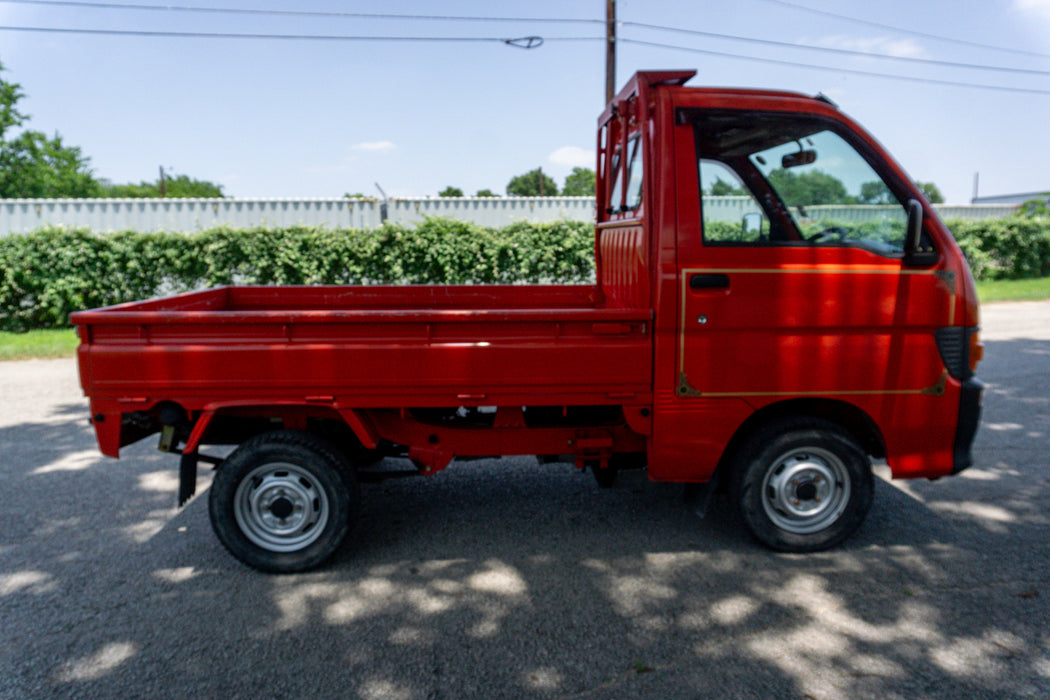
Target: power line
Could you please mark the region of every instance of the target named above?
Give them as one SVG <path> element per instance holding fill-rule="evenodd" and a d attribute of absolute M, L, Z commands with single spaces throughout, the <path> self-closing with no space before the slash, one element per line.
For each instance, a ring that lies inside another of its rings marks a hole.
<path fill-rule="evenodd" d="M 849 22 L 903 33 L 930 39 L 986 49 L 1045 58 L 1050 58 L 1050 54 L 984 43 L 925 32 L 909 28 L 867 20 L 856 17 L 818 9 L 783 0 L 761 0 L 768 3 L 776 4 L 796 10 Z"/>
<path fill-rule="evenodd" d="M 536 48 L 546 41 L 602 41 L 602 37 L 523 37 L 519 38 L 462 36 L 448 37 L 203 32 L 0 26 L 0 31 L 177 38 L 406 42 L 450 43 L 461 42 L 479 43 L 498 42 L 521 48 Z M 160 6 L 129 3 L 62 0 L 0 0 L 7 3 L 89 8 L 287 16 L 337 17 L 361 19 L 509 22 L 604 24 L 604 20 L 579 18 L 508 17 L 406 14 L 206 7 L 190 5 L 172 5 Z M 1050 71 L 918 58 L 741 36 L 623 20 L 621 26 L 678 33 L 747 43 L 944 67 L 1047 76 Z M 746 60 L 868 76 L 961 87 L 1050 95 L 1048 90 L 971 83 L 824 66 L 781 59 L 771 59 L 627 38 L 620 38 L 627 43 Z M 931 38 L 993 49 L 1040 56 L 1044 54 L 995 46 L 924 33 L 807 7 L 783 0 L 764 0 L 794 9 Z"/>
<path fill-rule="evenodd" d="M 659 48 L 669 49 L 742 60 L 789 66 L 882 78 L 949 86 L 1034 94 L 1050 95 L 1050 90 L 972 83 L 902 75 L 826 66 L 780 59 L 765 58 L 704 49 L 666 44 L 627 38 L 619 38 L 620 42 Z"/>
<path fill-rule="evenodd" d="M 603 37 L 542 37 L 532 36 L 516 38 L 496 37 L 387 36 L 359 35 L 284 34 L 166 31 L 65 28 L 13 26 L 0 26 L 0 31 L 11 31 L 45 33 L 180 38 L 238 39 L 351 41 L 456 43 L 454 42 L 498 42 L 522 48 L 534 48 L 548 41 L 580 42 L 585 41 L 603 41 Z"/>
<path fill-rule="evenodd" d="M 679 33 L 748 43 L 807 50 L 828 53 L 880 59 L 898 62 L 1011 73 L 1050 76 L 1050 70 L 1041 70 L 958 62 L 891 55 L 882 53 L 839 48 L 748 37 L 628 21 L 620 23 L 624 26 Z"/>
<path fill-rule="evenodd" d="M 87 8 L 155 11 L 274 16 L 333 17 L 364 19 L 491 22 L 525 22 L 603 25 L 605 20 L 582 18 L 504 17 L 412 14 L 327 11 L 208 7 L 189 5 L 145 5 L 130 3 L 100 2 L 65 0 L 0 0 L 4 3 Z"/>
<path fill-rule="evenodd" d="M 488 37 L 384 36 L 299 34 L 235 33 L 132 30 L 9 26 L 0 26 L 0 31 L 70 34 L 172 38 L 296 40 L 363 42 L 488 43 L 496 42 L 527 49 L 537 47 L 548 41 L 576 42 L 593 41 L 604 41 L 604 37 L 548 37 L 544 38 L 533 36 L 517 38 Z M 750 61 L 882 78 L 951 86 L 1021 93 L 1050 95 L 1050 90 L 983 84 L 910 76 L 819 65 L 782 59 L 765 58 L 621 37 L 618 42 Z"/>
<path fill-rule="evenodd" d="M 65 0 L 0 0 L 5 3 L 86 8 L 198 13 L 367 19 L 478 22 L 526 22 L 599 25 L 604 23 L 602 19 L 534 17 L 507 17 L 381 13 L 212 7 L 189 5 L 145 5 L 133 3 Z M 764 39 L 623 20 L 621 26 L 680 33 L 726 40 L 870 58 L 889 61 L 998 72 L 1050 76 L 1050 70 L 1031 69 L 899 56 L 881 53 Z M 1042 56 L 1044 55 L 933 35 L 806 7 L 784 0 L 765 0 L 795 9 L 892 30 L 906 32 L 940 40 L 954 41 L 970 45 Z M 267 35 L 259 38 L 278 38 Z"/>

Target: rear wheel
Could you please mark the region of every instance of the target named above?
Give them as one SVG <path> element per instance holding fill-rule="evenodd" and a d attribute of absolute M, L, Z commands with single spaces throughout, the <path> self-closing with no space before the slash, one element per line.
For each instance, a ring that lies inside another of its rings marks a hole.
<path fill-rule="evenodd" d="M 303 571 L 321 564 L 337 551 L 347 534 L 359 508 L 360 495 L 353 470 L 344 457 L 327 442 L 311 434 L 294 431 L 277 431 L 253 437 L 236 449 L 221 465 L 211 487 L 209 498 L 209 512 L 213 528 L 220 541 L 233 555 L 249 566 L 265 571 L 280 573 Z"/>
<path fill-rule="evenodd" d="M 816 419 L 794 419 L 773 424 L 757 433 L 736 459 L 731 486 L 733 498 L 752 534 L 765 545 L 780 551 L 800 552 L 819 551 L 839 544 L 855 531 L 867 514 L 873 498 L 874 484 L 869 458 L 852 437 L 832 423 Z"/>

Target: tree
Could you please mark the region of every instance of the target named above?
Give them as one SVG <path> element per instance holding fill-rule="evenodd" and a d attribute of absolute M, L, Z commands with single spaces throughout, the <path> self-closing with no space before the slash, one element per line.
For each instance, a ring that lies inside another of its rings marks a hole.
<path fill-rule="evenodd" d="M 19 84 L 0 79 L 0 198 L 114 197 L 130 198 L 159 197 L 161 192 L 160 182 L 118 185 L 105 181 L 96 180 L 89 166 L 90 159 L 83 155 L 80 148 L 64 144 L 59 134 L 50 137 L 39 131 L 26 130 L 11 139 L 8 132 L 11 128 L 20 126 L 30 118 L 18 110 L 17 103 L 24 95 Z M 222 187 L 212 182 L 197 180 L 184 175 L 165 178 L 165 195 L 169 197 L 223 197 Z M 0 73 L 4 70 L 0 63 Z"/>
<path fill-rule="evenodd" d="M 500 196 L 493 192 L 489 189 L 481 189 L 476 192 L 475 197 L 497 197 Z"/>
<path fill-rule="evenodd" d="M 863 183 L 861 187 L 859 201 L 864 204 L 888 204 L 897 202 L 887 186 L 881 180 Z M 943 203 L 944 199 L 938 187 L 934 183 L 916 181 L 915 185 L 926 197 L 930 203 Z"/>
<path fill-rule="evenodd" d="M 1021 215 L 1029 218 L 1040 218 L 1050 216 L 1050 192 L 1047 192 L 1035 198 L 1027 200 L 1021 205 L 1020 212 Z"/>
<path fill-rule="evenodd" d="M 20 126 L 30 117 L 18 110 L 17 103 L 24 95 L 19 84 L 0 79 L 0 198 L 43 198 L 96 196 L 100 188 L 89 167 L 89 158 L 83 156 L 79 148 L 65 145 L 58 134 L 50 138 L 40 131 L 27 130 L 10 139 L 8 133 L 11 128 Z M 5 69 L 0 63 L 0 73 Z"/>
<path fill-rule="evenodd" d="M 581 167 L 574 167 L 571 173 L 566 177 L 564 187 L 561 194 L 564 196 L 595 196 L 596 176 L 594 171 L 590 169 Z"/>
<path fill-rule="evenodd" d="M 893 197 L 891 192 L 884 182 L 880 180 L 866 182 L 861 184 L 859 201 L 863 204 L 875 205 L 876 204 L 887 204 L 893 202 Z"/>
<path fill-rule="evenodd" d="M 833 204 L 855 204 L 857 199 L 848 195 L 844 184 L 833 176 L 818 170 L 812 170 L 800 174 L 784 169 L 775 169 L 768 176 L 769 182 L 788 206 L 803 206 Z"/>
<path fill-rule="evenodd" d="M 507 194 L 513 196 L 558 196 L 558 189 L 555 181 L 543 173 L 541 167 L 515 177 L 510 180 L 506 188 Z"/>
<path fill-rule="evenodd" d="M 715 182 L 711 184 L 709 194 L 712 196 L 745 196 L 749 194 L 747 190 L 741 187 L 736 187 L 724 181 L 720 178 L 716 177 Z"/>
<path fill-rule="evenodd" d="M 8 128 L 15 126 L 20 126 L 28 117 L 17 110 L 16 104 L 24 95 L 20 90 L 20 84 L 12 83 L 0 79 L 0 141 L 5 135 Z M 4 70 L 0 63 L 0 73 Z"/>
<path fill-rule="evenodd" d="M 924 182 L 916 181 L 915 184 L 925 196 L 931 204 L 940 203 L 944 202 L 943 196 L 938 187 L 932 182 Z"/>
<path fill-rule="evenodd" d="M 88 166 L 89 159 L 81 155 L 80 148 L 64 146 L 59 135 L 49 138 L 41 132 L 25 131 L 13 140 L 0 143 L 0 198 L 35 198 L 94 197 L 99 195 L 100 187 Z"/>
<path fill-rule="evenodd" d="M 101 196 L 108 198 L 158 198 L 162 196 L 172 198 L 224 198 L 222 186 L 208 181 L 193 179 L 186 175 L 171 175 L 164 178 L 164 195 L 161 194 L 160 181 L 154 182 L 148 182 L 144 181 L 137 185 L 131 183 L 120 185 L 104 181 L 100 184 Z"/>
<path fill-rule="evenodd" d="M 448 186 L 440 192 L 439 192 L 438 196 L 443 198 L 452 197 L 463 197 L 464 195 L 463 190 L 459 188 L 452 186 Z"/>

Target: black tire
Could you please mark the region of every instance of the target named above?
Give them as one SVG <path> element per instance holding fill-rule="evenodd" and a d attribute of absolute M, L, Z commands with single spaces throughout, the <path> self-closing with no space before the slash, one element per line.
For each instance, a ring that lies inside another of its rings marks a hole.
<path fill-rule="evenodd" d="M 244 442 L 220 465 L 210 489 L 209 512 L 213 529 L 220 542 L 238 559 L 249 566 L 266 572 L 285 573 L 304 571 L 319 566 L 340 548 L 359 512 L 360 493 L 354 471 L 343 455 L 324 440 L 308 433 L 293 431 L 277 431 L 258 435 Z"/>
<path fill-rule="evenodd" d="M 838 545 L 854 532 L 867 515 L 873 499 L 874 481 L 868 456 L 851 436 L 834 424 L 820 419 L 791 419 L 771 424 L 755 434 L 735 459 L 731 479 L 731 495 L 750 531 L 758 541 L 777 551 L 808 552 L 824 550 Z"/>

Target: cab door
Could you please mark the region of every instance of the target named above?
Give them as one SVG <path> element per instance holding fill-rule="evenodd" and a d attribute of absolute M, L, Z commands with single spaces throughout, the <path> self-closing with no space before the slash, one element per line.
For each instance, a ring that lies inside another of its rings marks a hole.
<path fill-rule="evenodd" d="M 916 266 L 904 263 L 907 188 L 885 175 L 876 156 L 845 127 L 824 119 L 785 113 L 734 113 L 726 111 L 694 117 L 702 239 L 699 245 L 678 248 L 679 303 L 676 396 L 680 402 L 726 398 L 742 399 L 755 409 L 779 400 L 811 397 L 842 398 L 874 414 L 893 413 L 898 397 L 936 392 L 943 379 L 932 331 L 952 318 L 955 294 L 951 281 L 939 277 L 934 265 Z M 932 246 L 926 260 L 937 261 Z"/>

